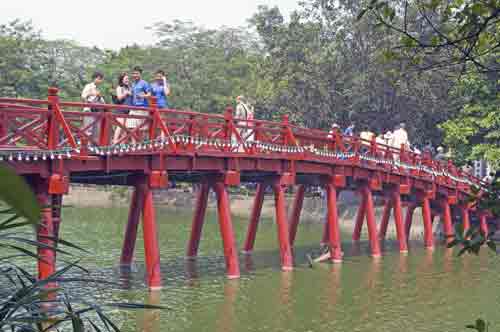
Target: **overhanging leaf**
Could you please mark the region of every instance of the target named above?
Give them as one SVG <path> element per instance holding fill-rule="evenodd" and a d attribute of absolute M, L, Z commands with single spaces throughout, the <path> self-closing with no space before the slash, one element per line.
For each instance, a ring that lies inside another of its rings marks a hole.
<path fill-rule="evenodd" d="M 33 224 L 38 223 L 40 213 L 40 209 L 36 197 L 26 182 L 11 169 L 4 166 L 0 165 L 0 200 L 2 200 L 14 209 L 16 212 L 24 217 Z"/>

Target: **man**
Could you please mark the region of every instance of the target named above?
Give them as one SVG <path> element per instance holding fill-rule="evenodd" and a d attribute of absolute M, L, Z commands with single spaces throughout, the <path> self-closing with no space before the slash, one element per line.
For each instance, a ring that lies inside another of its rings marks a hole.
<path fill-rule="evenodd" d="M 100 72 L 95 72 L 92 76 L 93 81 L 87 84 L 84 88 L 81 95 L 82 100 L 87 103 L 104 103 L 104 98 L 102 97 L 98 87 L 104 80 L 104 75 Z M 99 134 L 99 128 L 97 124 L 98 117 L 91 116 L 85 116 L 83 120 L 83 128 L 86 128 L 86 134 L 92 138 L 97 141 Z M 98 112 L 99 110 L 94 108 L 86 107 L 82 110 L 85 112 Z"/>
<path fill-rule="evenodd" d="M 444 152 L 444 148 L 440 146 L 437 149 L 437 153 L 435 157 L 433 158 L 437 161 L 441 162 L 446 160 L 446 154 Z"/>
<path fill-rule="evenodd" d="M 398 126 L 397 126 L 395 131 L 393 132 L 392 143 L 391 145 L 395 148 L 399 149 L 403 146 L 407 149 L 409 149 L 409 143 L 408 136 L 407 132 L 405 128 L 405 123 L 402 123 Z"/>
<path fill-rule="evenodd" d="M 134 106 L 147 107 L 148 105 L 147 97 L 149 97 L 151 89 L 149 84 L 141 78 L 142 76 L 142 68 L 137 66 L 133 68 L 132 76 L 133 80 L 132 87 L 132 103 Z"/>
<path fill-rule="evenodd" d="M 353 124 L 351 124 L 344 130 L 343 135 L 346 136 L 353 136 L 354 134 L 355 125 Z"/>
<path fill-rule="evenodd" d="M 254 110 L 252 106 L 248 103 L 245 97 L 240 95 L 236 99 L 237 104 L 235 113 L 234 117 L 238 119 L 247 120 L 254 120 Z M 252 122 L 244 121 L 240 121 L 236 124 L 241 128 L 238 128 L 238 132 L 244 141 L 252 141 L 254 138 L 250 128 L 253 124 Z"/>

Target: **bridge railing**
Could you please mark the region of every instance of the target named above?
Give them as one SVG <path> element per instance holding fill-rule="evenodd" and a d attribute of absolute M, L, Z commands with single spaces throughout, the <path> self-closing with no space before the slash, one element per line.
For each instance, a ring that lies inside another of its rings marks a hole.
<path fill-rule="evenodd" d="M 169 109 L 158 109 L 155 98 L 151 98 L 149 107 L 139 107 L 123 105 L 95 104 L 79 102 L 61 102 L 57 95 L 57 89 L 50 88 L 47 100 L 0 98 L 0 151 L 62 151 L 74 157 L 84 157 L 90 154 L 150 153 L 159 149 L 173 153 L 240 153 L 248 155 L 262 154 L 293 159 L 305 159 L 326 162 L 335 159 L 336 163 L 356 163 L 370 167 L 435 179 L 439 183 L 457 185 L 464 183 L 482 185 L 480 180 L 456 168 L 450 161 L 444 164 L 433 160 L 429 154 L 417 154 L 402 147 L 398 148 L 379 143 L 374 137 L 370 142 L 355 136 L 344 136 L 338 131 L 331 133 L 319 130 L 300 127 L 289 123 L 287 115 L 283 117 L 281 122 L 241 119 L 234 118 L 231 108 L 226 109 L 223 114 L 211 114 Z"/>

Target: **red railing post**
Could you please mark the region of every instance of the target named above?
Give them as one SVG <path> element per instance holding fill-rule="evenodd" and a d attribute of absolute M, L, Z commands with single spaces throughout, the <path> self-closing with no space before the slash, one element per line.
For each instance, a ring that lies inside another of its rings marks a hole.
<path fill-rule="evenodd" d="M 141 213 L 144 203 L 144 190 L 143 186 L 136 184 L 134 190 L 131 200 L 127 225 L 122 249 L 121 260 L 121 266 L 130 266 L 132 263 L 135 246 L 137 235 L 138 226 L 140 219 Z"/>
<path fill-rule="evenodd" d="M 38 279 L 41 280 L 46 279 L 55 272 L 55 257 L 56 259 L 55 251 L 52 247 L 54 246 L 54 242 L 48 238 L 54 238 L 54 229 L 51 204 L 51 196 L 49 192 L 48 180 L 39 178 L 35 185 L 35 189 L 38 201 L 41 207 L 41 220 L 37 227 L 37 241 L 45 245 L 37 248 L 37 252 L 39 257 L 38 264 Z M 55 285 L 53 284 L 48 286 L 50 287 Z"/>
<path fill-rule="evenodd" d="M 224 116 L 224 121 L 225 119 L 224 128 L 224 139 L 230 143 L 230 145 L 231 145 L 232 141 L 232 133 L 234 125 L 233 120 L 233 110 L 230 106 L 225 109 Z M 225 152 L 231 151 L 231 146 L 230 146 L 224 149 Z"/>
<path fill-rule="evenodd" d="M 280 247 L 280 251 L 282 268 L 285 271 L 293 269 L 293 260 L 291 248 L 289 240 L 289 232 L 288 223 L 286 215 L 285 196 L 285 186 L 279 181 L 273 184 L 273 189 L 275 197 L 275 206 L 276 218 L 278 234 L 278 239 Z"/>
<path fill-rule="evenodd" d="M 102 146 L 108 146 L 110 142 L 111 134 L 110 136 L 111 122 L 111 118 L 113 115 L 111 111 L 112 110 L 104 109 L 100 112 L 101 119 L 98 125 L 101 127 L 96 130 L 99 134 L 99 145 Z"/>
<path fill-rule="evenodd" d="M 289 127 L 289 117 L 287 114 L 283 114 L 285 115 L 282 115 L 282 129 L 281 133 L 282 139 L 282 143 L 285 147 L 286 146 L 288 145 Z"/>
<path fill-rule="evenodd" d="M 407 239 L 406 234 L 404 228 L 402 213 L 401 200 L 401 190 L 400 186 L 396 186 L 392 191 L 391 196 L 395 223 L 398 241 L 399 243 L 400 252 L 407 252 Z"/>
<path fill-rule="evenodd" d="M 59 140 L 59 128 L 57 122 L 57 118 L 55 115 L 55 111 L 58 107 L 59 102 L 58 89 L 53 87 L 49 87 L 48 90 L 48 120 L 47 118 L 48 124 L 48 138 L 47 145 L 49 150 L 56 150 Z"/>
<path fill-rule="evenodd" d="M 150 119 L 149 120 L 149 126 L 148 130 L 149 132 L 148 137 L 150 141 L 154 141 L 156 134 L 157 123 L 157 119 L 156 114 L 160 113 L 159 112 L 157 102 L 157 98 L 153 96 L 152 96 L 150 97 L 149 98 L 149 109 L 150 107 L 149 115 Z"/>
<path fill-rule="evenodd" d="M 388 195 L 390 195 L 390 192 L 387 196 L 386 194 L 385 200 L 383 214 L 380 225 L 379 234 L 379 236 L 381 240 L 385 239 L 386 235 L 392 207 L 392 198 Z"/>
<path fill-rule="evenodd" d="M 429 249 L 433 249 L 434 245 L 434 240 L 432 228 L 432 223 L 433 219 L 430 202 L 430 198 L 428 194 L 429 193 L 425 193 L 422 202 L 422 211 L 424 226 L 424 243 L 425 247 Z"/>

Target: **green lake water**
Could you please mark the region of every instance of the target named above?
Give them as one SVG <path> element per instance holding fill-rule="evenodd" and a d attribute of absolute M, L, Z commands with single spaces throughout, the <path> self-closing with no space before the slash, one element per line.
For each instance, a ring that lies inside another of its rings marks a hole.
<path fill-rule="evenodd" d="M 342 264 L 319 264 L 309 269 L 305 254 L 317 252 L 322 230 L 322 225 L 307 223 L 300 225 L 295 248 L 295 269 L 291 272 L 281 272 L 280 267 L 276 229 L 271 219 L 263 219 L 259 227 L 255 251 L 251 257 L 240 255 L 241 279 L 227 281 L 219 229 L 214 213 L 208 213 L 203 233 L 198 260 L 192 263 L 184 259 L 185 248 L 189 234 L 192 211 L 180 212 L 158 209 L 157 216 L 164 288 L 157 292 L 149 292 L 144 283 L 144 258 L 141 232 L 136 247 L 136 264 L 131 272 L 121 271 L 118 265 L 128 208 L 67 208 L 63 212 L 62 237 L 78 244 L 89 250 L 90 254 L 84 254 L 81 264 L 90 269 L 91 276 L 113 282 L 110 286 L 87 284 L 77 291 L 97 303 L 112 302 L 144 302 L 166 306 L 170 310 L 149 310 L 115 311 L 109 313 L 125 332 L 146 331 L 154 332 L 165 331 L 266 331 L 314 332 L 331 331 L 466 331 L 464 326 L 482 316 L 500 330 L 500 311 L 499 258 L 484 250 L 479 257 L 457 257 L 455 253 L 441 246 L 432 251 L 425 250 L 421 242 L 412 242 L 408 256 L 400 255 L 395 243 L 386 243 L 383 259 L 377 261 L 369 257 L 369 247 L 365 241 L 358 245 L 351 244 L 349 233 L 343 236 L 345 258 Z M 247 219 L 233 218 L 238 243 L 241 247 L 246 231 Z"/>

